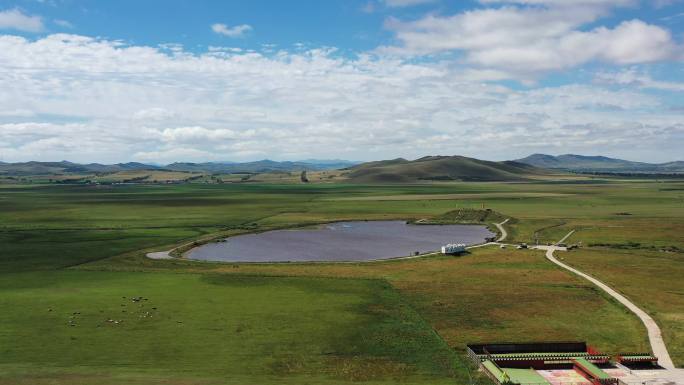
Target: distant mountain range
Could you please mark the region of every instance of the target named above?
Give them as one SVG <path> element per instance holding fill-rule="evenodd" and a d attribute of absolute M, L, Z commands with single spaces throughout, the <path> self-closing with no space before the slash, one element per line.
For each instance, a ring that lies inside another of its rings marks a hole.
<path fill-rule="evenodd" d="M 0 163 L 0 175 L 12 176 L 112 174 L 127 171 L 151 170 L 164 171 L 178 171 L 191 173 L 224 174 L 289 172 L 333 170 L 342 170 L 341 177 L 353 183 L 411 183 L 423 181 L 522 181 L 567 171 L 575 172 L 627 174 L 641 173 L 660 174 L 677 174 L 684 173 L 684 161 L 656 164 L 635 162 L 601 156 L 588 156 L 568 154 L 557 156 L 541 154 L 534 154 L 525 158 L 514 161 L 493 162 L 460 156 L 427 156 L 416 160 L 396 159 L 361 163 L 342 160 L 325 160 L 311 159 L 300 161 L 279 161 L 265 160 L 241 163 L 235 162 L 212 162 L 198 163 L 178 162 L 165 165 L 156 165 L 134 162 L 105 165 L 97 163 L 81 164 L 66 161 L 56 162 L 44 162 Z"/>
<path fill-rule="evenodd" d="M 543 154 L 534 154 L 525 158 L 519 159 L 516 161 L 537 167 L 551 169 L 581 172 L 633 173 L 684 173 L 684 161 L 679 161 L 657 164 L 630 161 L 602 156 L 588 156 L 569 154 L 555 156 Z"/>
<path fill-rule="evenodd" d="M 550 174 L 550 171 L 514 161 L 494 162 L 459 156 L 429 156 L 411 161 L 401 158 L 390 160 L 364 163 L 349 168 L 349 181 L 360 183 L 406 183 L 430 180 L 435 181 L 447 181 L 451 180 L 470 181 L 520 181 Z"/>
<path fill-rule="evenodd" d="M 108 165 L 99 163 L 81 164 L 66 161 L 56 162 L 41 162 L 35 161 L 15 163 L 8 163 L 0 162 L 0 174 L 11 175 L 32 175 L 67 174 L 110 173 L 133 170 L 163 170 L 193 172 L 220 173 L 261 173 L 268 172 L 313 171 L 339 169 L 354 166 L 359 162 L 339 160 L 282 161 L 263 160 L 243 163 L 231 162 L 183 163 L 178 162 L 166 165 L 153 165 L 134 162 L 113 164 Z"/>

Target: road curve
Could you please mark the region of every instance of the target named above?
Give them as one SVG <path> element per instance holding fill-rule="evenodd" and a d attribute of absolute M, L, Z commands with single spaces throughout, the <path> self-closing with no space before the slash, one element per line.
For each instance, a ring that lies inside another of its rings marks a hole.
<path fill-rule="evenodd" d="M 503 226 L 504 224 L 508 222 L 510 218 L 507 219 L 500 223 L 494 223 L 495 225 L 501 233 L 501 236 L 495 241 L 497 242 L 501 242 L 507 238 L 507 232 Z"/>
<path fill-rule="evenodd" d="M 556 259 L 553 254 L 555 250 L 566 250 L 564 248 L 553 246 L 539 246 L 536 248 L 546 250 L 546 258 L 555 264 L 588 280 L 603 290 L 621 303 L 640 318 L 647 329 L 650 343 L 653 353 L 658 357 L 660 365 L 667 369 L 676 369 L 671 359 L 659 328 L 657 324 L 649 315 L 623 296 L 602 282 Z"/>

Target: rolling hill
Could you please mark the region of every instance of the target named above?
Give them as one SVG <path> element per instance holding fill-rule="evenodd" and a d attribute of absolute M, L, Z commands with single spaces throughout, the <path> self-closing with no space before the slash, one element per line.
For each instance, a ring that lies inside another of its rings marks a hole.
<path fill-rule="evenodd" d="M 39 175 L 62 174 L 104 173 L 110 173 L 122 171 L 137 170 L 153 170 L 160 169 L 159 167 L 135 162 L 106 165 L 97 163 L 83 164 L 73 163 L 68 161 L 52 162 L 48 162 L 28 161 L 30 162 L 8 163 L 0 163 L 0 174 L 15 175 Z"/>
<path fill-rule="evenodd" d="M 430 156 L 411 161 L 401 158 L 390 160 L 364 163 L 350 168 L 347 175 L 352 182 L 361 183 L 407 183 L 423 181 L 447 181 L 451 180 L 468 181 L 522 181 L 549 174 L 549 171 L 525 164 L 512 161 L 494 162 L 459 156 Z"/>
<path fill-rule="evenodd" d="M 543 154 L 534 154 L 524 158 L 515 161 L 542 168 L 584 172 L 640 173 L 680 173 L 684 172 L 684 161 L 679 161 L 657 164 L 631 161 L 600 156 L 589 156 L 570 154 L 555 156 Z"/>
<path fill-rule="evenodd" d="M 261 160 L 257 161 L 240 163 L 225 162 L 217 163 L 173 163 L 163 167 L 166 169 L 177 171 L 187 171 L 217 173 L 254 173 L 275 172 L 279 171 L 283 172 L 300 171 L 306 170 L 311 171 L 328 170 L 348 167 L 357 163 L 346 161 L 330 161 L 322 160 L 300 161 L 283 161 Z"/>
<path fill-rule="evenodd" d="M 121 163 L 108 165 L 96 163 L 84 164 L 73 163 L 68 161 L 52 162 L 42 162 L 34 161 L 14 163 L 0 163 L 0 174 L 22 176 L 39 175 L 98 174 L 114 173 L 123 171 L 146 170 L 215 173 L 252 173 L 275 172 L 280 171 L 284 172 L 308 170 L 313 171 L 338 169 L 354 165 L 356 162 L 338 160 L 328 161 L 324 160 L 300 161 L 282 161 L 262 160 L 258 161 L 241 163 L 227 162 L 186 163 L 177 162 L 164 166 L 146 164 L 135 162 Z"/>

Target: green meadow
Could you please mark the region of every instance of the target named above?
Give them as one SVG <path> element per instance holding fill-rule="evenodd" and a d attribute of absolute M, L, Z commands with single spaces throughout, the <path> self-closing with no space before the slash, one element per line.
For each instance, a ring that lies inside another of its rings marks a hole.
<path fill-rule="evenodd" d="M 585 271 L 591 271 L 594 276 L 616 288 L 633 300 L 656 319 L 668 344 L 669 353 L 678 367 L 684 367 L 684 306 L 684 253 L 662 252 L 647 250 L 620 250 L 601 248 L 590 249 L 575 253 L 571 253 L 565 256 L 565 261 Z"/>
<path fill-rule="evenodd" d="M 145 259 L 144 252 L 162 250 L 210 237 L 352 219 L 430 219 L 460 208 L 491 209 L 511 219 L 507 226 L 510 242 L 556 242 L 571 230 L 577 230 L 568 243 L 582 243 L 582 248 L 559 256 L 617 287 L 660 321 L 674 361 L 684 363 L 683 319 L 677 309 L 682 290 L 680 275 L 684 254 L 684 182 L 593 180 L 568 182 L 502 183 L 443 183 L 412 185 L 278 184 L 57 186 L 53 185 L 0 185 L 0 376 L 0 384 L 298 384 L 391 383 L 422 384 L 488 382 L 474 373 L 463 354 L 465 343 L 504 340 L 529 341 L 559 339 L 583 339 L 607 351 L 649 349 L 644 329 L 635 317 L 591 285 L 547 263 L 540 252 L 485 247 L 463 257 L 429 257 L 421 259 L 351 264 L 227 264 Z"/>
<path fill-rule="evenodd" d="M 123 383 L 144 383 L 163 380 L 167 383 L 240 383 L 245 384 L 284 383 L 338 383 L 353 381 L 388 383 L 397 378 L 407 383 L 446 383 L 453 371 L 455 355 L 411 307 L 407 305 L 392 287 L 380 280 L 317 278 L 279 278 L 227 275 L 59 271 L 9 274 L 3 278 L 0 323 L 0 343 L 3 348 L 2 373 L 15 373 L 0 379 L 8 384 L 19 379 L 30 384 L 65 375 L 72 381 L 87 383 L 95 378 L 103 378 L 98 383 Z"/>

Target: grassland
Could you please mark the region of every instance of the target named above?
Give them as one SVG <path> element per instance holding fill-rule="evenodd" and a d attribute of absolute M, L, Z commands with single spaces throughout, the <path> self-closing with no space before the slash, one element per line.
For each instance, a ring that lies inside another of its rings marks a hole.
<path fill-rule="evenodd" d="M 456 351 L 461 351 L 464 344 L 484 340 L 488 341 L 507 340 L 524 341 L 585 339 L 608 351 L 623 349 L 649 350 L 644 330 L 638 320 L 591 285 L 546 262 L 542 253 L 538 251 L 490 248 L 478 248 L 463 257 L 429 257 L 417 259 L 353 264 L 206 264 L 190 261 L 178 261 L 172 265 L 162 261 L 143 260 L 132 255 L 85 265 L 81 269 L 106 270 L 190 271 L 257 276 L 318 277 L 332 277 L 378 279 L 386 280 L 409 302 Z M 586 327 L 586 319 L 596 320 L 591 328 Z"/>
<path fill-rule="evenodd" d="M 669 352 L 675 364 L 680 367 L 684 366 L 684 333 L 684 268 L 684 254 L 649 250 L 620 250 L 600 248 L 582 250 L 564 255 L 565 261 L 579 268 L 591 272 L 595 277 L 616 288 L 639 305 L 656 319 L 668 344 Z"/>
<path fill-rule="evenodd" d="M 541 254 L 529 251 L 483 249 L 461 259 L 442 257 L 366 264 L 328 265 L 315 264 L 243 265 L 201 263 L 181 260 L 154 261 L 143 258 L 144 250 L 162 250 L 209 234 L 228 234 L 345 219 L 433 218 L 454 210 L 488 208 L 516 220 L 507 228 L 515 241 L 555 242 L 571 229 L 579 229 L 569 242 L 582 242 L 585 248 L 562 256 L 582 267 L 605 253 L 620 262 L 646 266 L 655 258 L 669 258 L 674 267 L 682 262 L 684 219 L 683 182 L 585 180 L 560 183 L 458 183 L 376 186 L 336 184 L 219 184 L 80 186 L 40 186 L 0 185 L 0 304 L 7 311 L 0 315 L 0 384 L 33 384 L 122 383 L 217 383 L 466 383 L 470 375 L 462 355 L 464 342 L 504 340 L 585 339 L 605 350 L 647 350 L 645 334 L 636 318 L 592 287 L 545 262 Z M 613 279 L 607 262 L 605 277 L 597 264 L 597 275 L 619 288 L 633 276 L 632 290 L 626 285 L 623 291 L 670 326 L 663 326 L 674 359 L 682 363 L 681 315 L 668 306 L 680 291 L 676 274 L 650 269 L 616 271 Z M 637 294 L 640 280 L 656 281 L 651 295 L 670 289 L 669 299 L 651 303 L 647 294 Z M 128 297 L 146 297 L 145 309 L 156 306 L 160 314 L 144 318 Z M 118 329 L 106 320 L 125 319 Z M 68 326 L 73 312 L 78 312 L 75 326 Z M 230 356 L 245 353 L 248 360 Z"/>
<path fill-rule="evenodd" d="M 172 383 L 195 380 L 223 383 L 220 379 L 230 377 L 230 383 L 255 384 L 291 382 L 296 383 L 339 383 L 345 381 L 385 381 L 398 378 L 407 383 L 446 383 L 455 356 L 389 285 L 379 280 L 315 278 L 272 278 L 255 276 L 61 271 L 11 274 L 2 281 L 2 309 L 12 309 L 0 314 L 0 343 L 3 348 L 2 368 L 10 368 L 28 383 L 40 383 L 39 379 L 49 373 L 67 373 L 73 378 L 91 379 L 99 375 L 111 383 L 118 383 L 117 372 L 125 373 L 131 383 L 144 383 L 150 378 L 177 378 Z"/>

